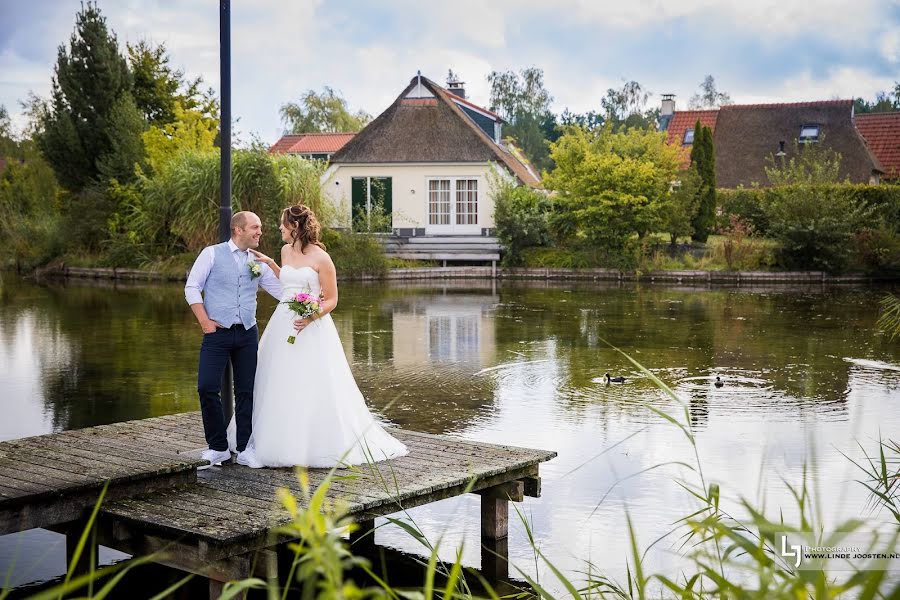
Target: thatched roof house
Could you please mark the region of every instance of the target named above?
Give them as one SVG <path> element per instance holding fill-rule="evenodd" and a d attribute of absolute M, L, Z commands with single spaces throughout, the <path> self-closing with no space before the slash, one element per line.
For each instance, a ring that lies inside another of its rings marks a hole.
<path fill-rule="evenodd" d="M 349 205 L 353 211 L 345 211 L 345 219 L 367 213 L 374 204 L 381 204 L 391 213 L 392 230 L 399 235 L 488 235 L 493 226 L 492 172 L 533 187 L 540 183 L 537 173 L 515 149 L 502 140 L 503 119 L 499 115 L 468 100 L 461 83 L 447 90 L 424 76 L 416 75 L 390 106 L 331 157 L 330 166 L 323 177 L 323 190 L 338 206 Z"/>

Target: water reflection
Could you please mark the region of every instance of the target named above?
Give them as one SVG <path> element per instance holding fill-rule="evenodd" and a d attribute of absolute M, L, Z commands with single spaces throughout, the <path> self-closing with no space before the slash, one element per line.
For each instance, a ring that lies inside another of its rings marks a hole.
<path fill-rule="evenodd" d="M 681 433 L 647 406 L 681 415 L 682 405 L 668 397 L 611 345 L 626 351 L 669 385 L 687 409 L 708 478 L 720 483 L 728 501 L 766 491 L 770 508 L 791 509 L 783 481 L 797 482 L 805 467 L 819 479 L 828 518 L 860 514 L 866 495 L 852 486 L 855 475 L 839 451 L 854 455 L 857 443 L 900 431 L 900 345 L 890 343 L 875 331 L 877 290 L 846 288 L 717 288 L 533 282 L 499 285 L 493 282 L 456 281 L 436 284 L 343 284 L 335 322 L 361 390 L 381 417 L 402 427 L 493 442 L 558 450 L 560 457 L 543 467 L 544 498 L 528 501 L 529 516 L 545 554 L 570 573 L 581 570 L 586 556 L 616 572 L 623 572 L 627 536 L 621 518 L 626 505 L 647 544 L 692 509 L 684 491 L 671 480 L 682 472 L 673 467 L 633 476 L 656 464 L 695 460 Z M 0 420 L 0 439 L 197 409 L 195 373 L 201 335 L 177 285 L 116 287 L 56 282 L 38 285 L 6 276 L 0 287 L 0 411 L 12 417 Z M 431 535 L 446 534 L 444 559 L 451 560 L 455 541 L 466 541 L 465 563 L 478 566 L 478 499 L 462 498 L 414 510 L 418 524 Z M 509 550 L 520 565 L 532 564 L 522 526 L 513 522 Z M 379 530 L 379 542 L 416 552 L 415 544 L 395 527 Z M 648 568 L 669 566 L 672 557 L 665 552 L 648 558 Z M 272 299 L 261 297 L 261 327 L 274 306 Z M 605 372 L 626 377 L 624 384 L 606 385 Z M 717 374 L 726 384 L 720 389 L 712 385 Z"/>

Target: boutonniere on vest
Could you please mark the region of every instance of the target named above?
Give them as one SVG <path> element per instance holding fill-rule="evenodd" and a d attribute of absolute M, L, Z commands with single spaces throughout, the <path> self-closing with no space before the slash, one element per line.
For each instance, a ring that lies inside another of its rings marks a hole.
<path fill-rule="evenodd" d="M 248 267 L 251 275 L 251 279 L 254 279 L 262 275 L 262 269 L 260 264 L 255 261 L 248 261 Z"/>

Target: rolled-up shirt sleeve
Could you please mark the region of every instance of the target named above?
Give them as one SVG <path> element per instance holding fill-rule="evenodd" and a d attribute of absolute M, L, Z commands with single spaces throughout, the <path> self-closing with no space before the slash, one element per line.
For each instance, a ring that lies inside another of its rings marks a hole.
<path fill-rule="evenodd" d="M 186 300 L 189 305 L 203 303 L 202 291 L 204 287 L 214 262 L 214 255 L 212 247 L 206 247 L 198 256 L 194 263 L 188 276 L 187 282 L 185 286 L 185 296 Z"/>
<path fill-rule="evenodd" d="M 267 292 L 277 300 L 280 300 L 283 288 L 280 279 L 276 276 L 274 272 L 268 265 L 262 264 L 262 268 L 263 272 L 259 281 L 259 285 Z"/>

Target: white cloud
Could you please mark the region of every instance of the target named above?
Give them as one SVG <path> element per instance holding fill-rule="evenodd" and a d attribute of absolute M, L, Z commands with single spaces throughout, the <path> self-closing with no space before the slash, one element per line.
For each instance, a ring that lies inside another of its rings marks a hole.
<path fill-rule="evenodd" d="M 342 93 L 352 108 L 379 114 L 418 70 L 441 83 L 450 67 L 465 79 L 468 95 L 477 103 L 488 104 L 487 74 L 492 70 L 516 70 L 533 65 L 544 69 L 546 84 L 554 98 L 553 109 L 596 110 L 608 87 L 620 87 L 622 78 L 636 79 L 656 94 L 649 101 L 654 106 L 662 92 L 675 92 L 684 105 L 705 73 L 718 71 L 717 82 L 738 101 L 868 96 L 893 86 L 860 57 L 863 50 L 876 54 L 892 65 L 900 61 L 900 30 L 886 12 L 887 0 L 762 0 L 745 4 L 742 0 L 634 0 L 627 2 L 564 0 L 550 5 L 542 0 L 498 0 L 485 4 L 477 0 L 462 0 L 454 4 L 396 0 L 379 4 L 375 16 L 365 21 L 345 5 L 312 1 L 265 0 L 232 4 L 233 110 L 243 134 L 256 131 L 269 143 L 280 135 L 279 107 L 307 90 L 329 85 Z M 215 2 L 129 0 L 101 7 L 122 45 L 143 39 L 166 44 L 174 63 L 190 76 L 202 75 L 207 85 L 218 88 L 219 52 L 218 14 Z M 14 115 L 29 89 L 47 96 L 57 45 L 70 35 L 80 1 L 55 2 L 52 20 L 42 19 L 47 7 L 17 8 L 15 26 L 4 33 L 0 23 L 0 100 Z M 753 71 L 753 55 L 739 56 L 732 70 L 721 58 L 737 48 L 795 43 L 811 37 L 828 37 L 839 57 L 843 47 L 847 58 L 832 65 L 824 77 L 812 75 L 814 65 L 789 62 L 771 74 Z M 686 22 L 718 32 L 727 40 L 733 31 L 733 47 L 696 47 L 697 40 L 674 39 L 664 33 Z M 643 56 L 616 54 L 617 45 L 630 39 L 646 50 Z M 669 49 L 681 49 L 681 61 L 670 58 Z M 783 77 L 789 71 L 800 72 L 800 76 Z"/>
<path fill-rule="evenodd" d="M 883 57 L 889 62 L 893 64 L 900 62 L 900 30 L 896 29 L 892 29 L 882 34 L 879 44 L 879 48 Z"/>

